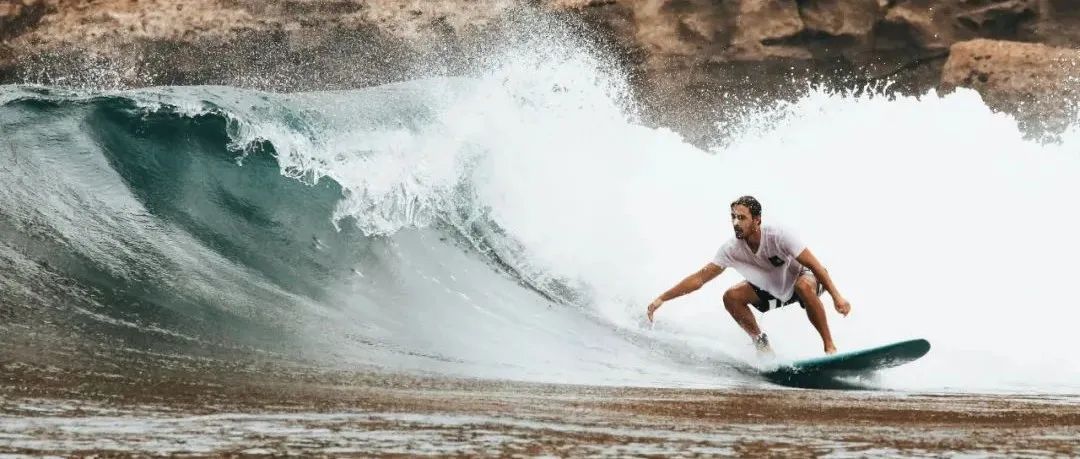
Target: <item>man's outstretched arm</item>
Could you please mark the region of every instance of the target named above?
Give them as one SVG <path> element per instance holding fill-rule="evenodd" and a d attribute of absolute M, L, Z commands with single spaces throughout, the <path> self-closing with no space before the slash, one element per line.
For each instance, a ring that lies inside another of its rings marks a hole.
<path fill-rule="evenodd" d="M 812 253 L 808 248 L 802 251 L 796 258 L 799 263 L 809 268 L 814 275 L 823 285 L 833 299 L 834 306 L 840 314 L 847 316 L 851 308 L 850 304 L 839 292 L 828 273 L 828 272 Z"/>
<path fill-rule="evenodd" d="M 725 268 L 712 263 L 707 263 L 704 267 L 684 279 L 676 285 L 662 294 L 649 305 L 647 313 L 649 321 L 652 322 L 654 312 L 666 301 L 679 297 L 697 290 L 709 281 L 715 278 L 723 272 Z"/>

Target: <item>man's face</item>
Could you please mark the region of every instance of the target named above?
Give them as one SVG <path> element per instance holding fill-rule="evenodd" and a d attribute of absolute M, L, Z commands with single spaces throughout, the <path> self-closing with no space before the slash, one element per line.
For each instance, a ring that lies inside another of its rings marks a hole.
<path fill-rule="evenodd" d="M 752 217 L 749 208 L 743 205 L 736 205 L 731 208 L 731 217 L 736 239 L 744 239 L 757 231 L 760 220 Z"/>

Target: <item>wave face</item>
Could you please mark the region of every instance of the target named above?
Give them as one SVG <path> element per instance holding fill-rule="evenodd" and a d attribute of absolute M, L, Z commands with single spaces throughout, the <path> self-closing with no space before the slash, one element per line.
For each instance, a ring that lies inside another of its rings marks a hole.
<path fill-rule="evenodd" d="M 527 249 L 492 218 L 475 180 L 487 153 L 478 138 L 448 138 L 446 123 L 476 101 L 477 82 L 442 78 L 351 92 L 278 95 L 221 87 L 157 88 L 131 92 L 81 93 L 49 88 L 4 87 L 0 118 L 7 140 L 0 218 L 4 229 L 0 257 L 11 269 L 3 270 L 5 361 L 66 363 L 90 353 L 114 366 L 151 359 L 217 362 L 281 359 L 318 367 L 371 369 L 558 382 L 614 384 L 713 385 L 716 374 L 745 371 L 744 365 L 648 345 L 643 333 L 617 328 L 590 311 L 582 289 L 527 262 Z M 716 361 L 706 372 L 686 368 L 686 363 Z M 483 133 L 477 124 L 458 134 Z"/>
<path fill-rule="evenodd" d="M 1011 118 L 993 113 L 971 92 L 908 98 L 860 97 L 814 91 L 795 103 L 767 107 L 722 130 L 730 142 L 704 151 L 668 130 L 646 127 L 635 118 L 624 77 L 588 53 L 568 50 L 495 59 L 489 70 L 470 78 L 432 78 L 354 91 L 272 94 L 225 87 L 165 87 L 123 92 L 79 92 L 37 87 L 0 87 L 0 164 L 0 244 L 4 361 L 75 360 L 92 348 L 101 360 L 119 354 L 227 361 L 271 356 L 312 365 L 554 382 L 681 386 L 755 385 L 753 349 L 719 303 L 724 288 L 742 279 L 733 272 L 662 309 L 653 328 L 641 322 L 647 301 L 705 263 L 728 236 L 727 202 L 750 193 L 764 202 L 766 222 L 782 222 L 798 230 L 856 308 L 848 319 L 829 314 L 839 347 L 850 349 L 914 337 L 927 337 L 935 347 L 923 361 L 883 373 L 876 386 L 916 390 L 1077 392 L 1080 369 L 1070 352 L 1080 344 L 1071 292 L 1080 223 L 1072 200 L 1078 193 L 1080 131 L 1066 133 L 1056 145 L 1026 141 Z M 760 318 L 781 357 L 796 358 L 820 354 L 820 342 L 799 308 L 785 308 Z"/>

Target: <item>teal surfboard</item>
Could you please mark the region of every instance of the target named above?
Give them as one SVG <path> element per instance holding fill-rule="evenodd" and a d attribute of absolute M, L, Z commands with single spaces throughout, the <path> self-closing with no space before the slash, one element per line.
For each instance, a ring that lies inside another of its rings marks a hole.
<path fill-rule="evenodd" d="M 929 352 L 931 343 L 924 339 L 913 339 L 867 349 L 859 350 L 782 364 L 776 368 L 763 372 L 764 377 L 775 383 L 799 387 L 831 387 L 835 385 L 837 378 L 866 375 L 878 370 L 894 367 L 916 360 Z"/>

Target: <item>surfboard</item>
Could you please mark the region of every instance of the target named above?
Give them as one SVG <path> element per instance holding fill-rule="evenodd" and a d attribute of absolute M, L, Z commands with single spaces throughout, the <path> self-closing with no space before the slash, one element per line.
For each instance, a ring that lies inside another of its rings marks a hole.
<path fill-rule="evenodd" d="M 827 356 L 785 363 L 762 373 L 767 379 L 779 384 L 800 387 L 832 387 L 837 378 L 866 375 L 878 370 L 898 366 L 917 360 L 929 352 L 931 343 L 924 339 L 913 339 L 871 348 L 835 354 Z"/>

